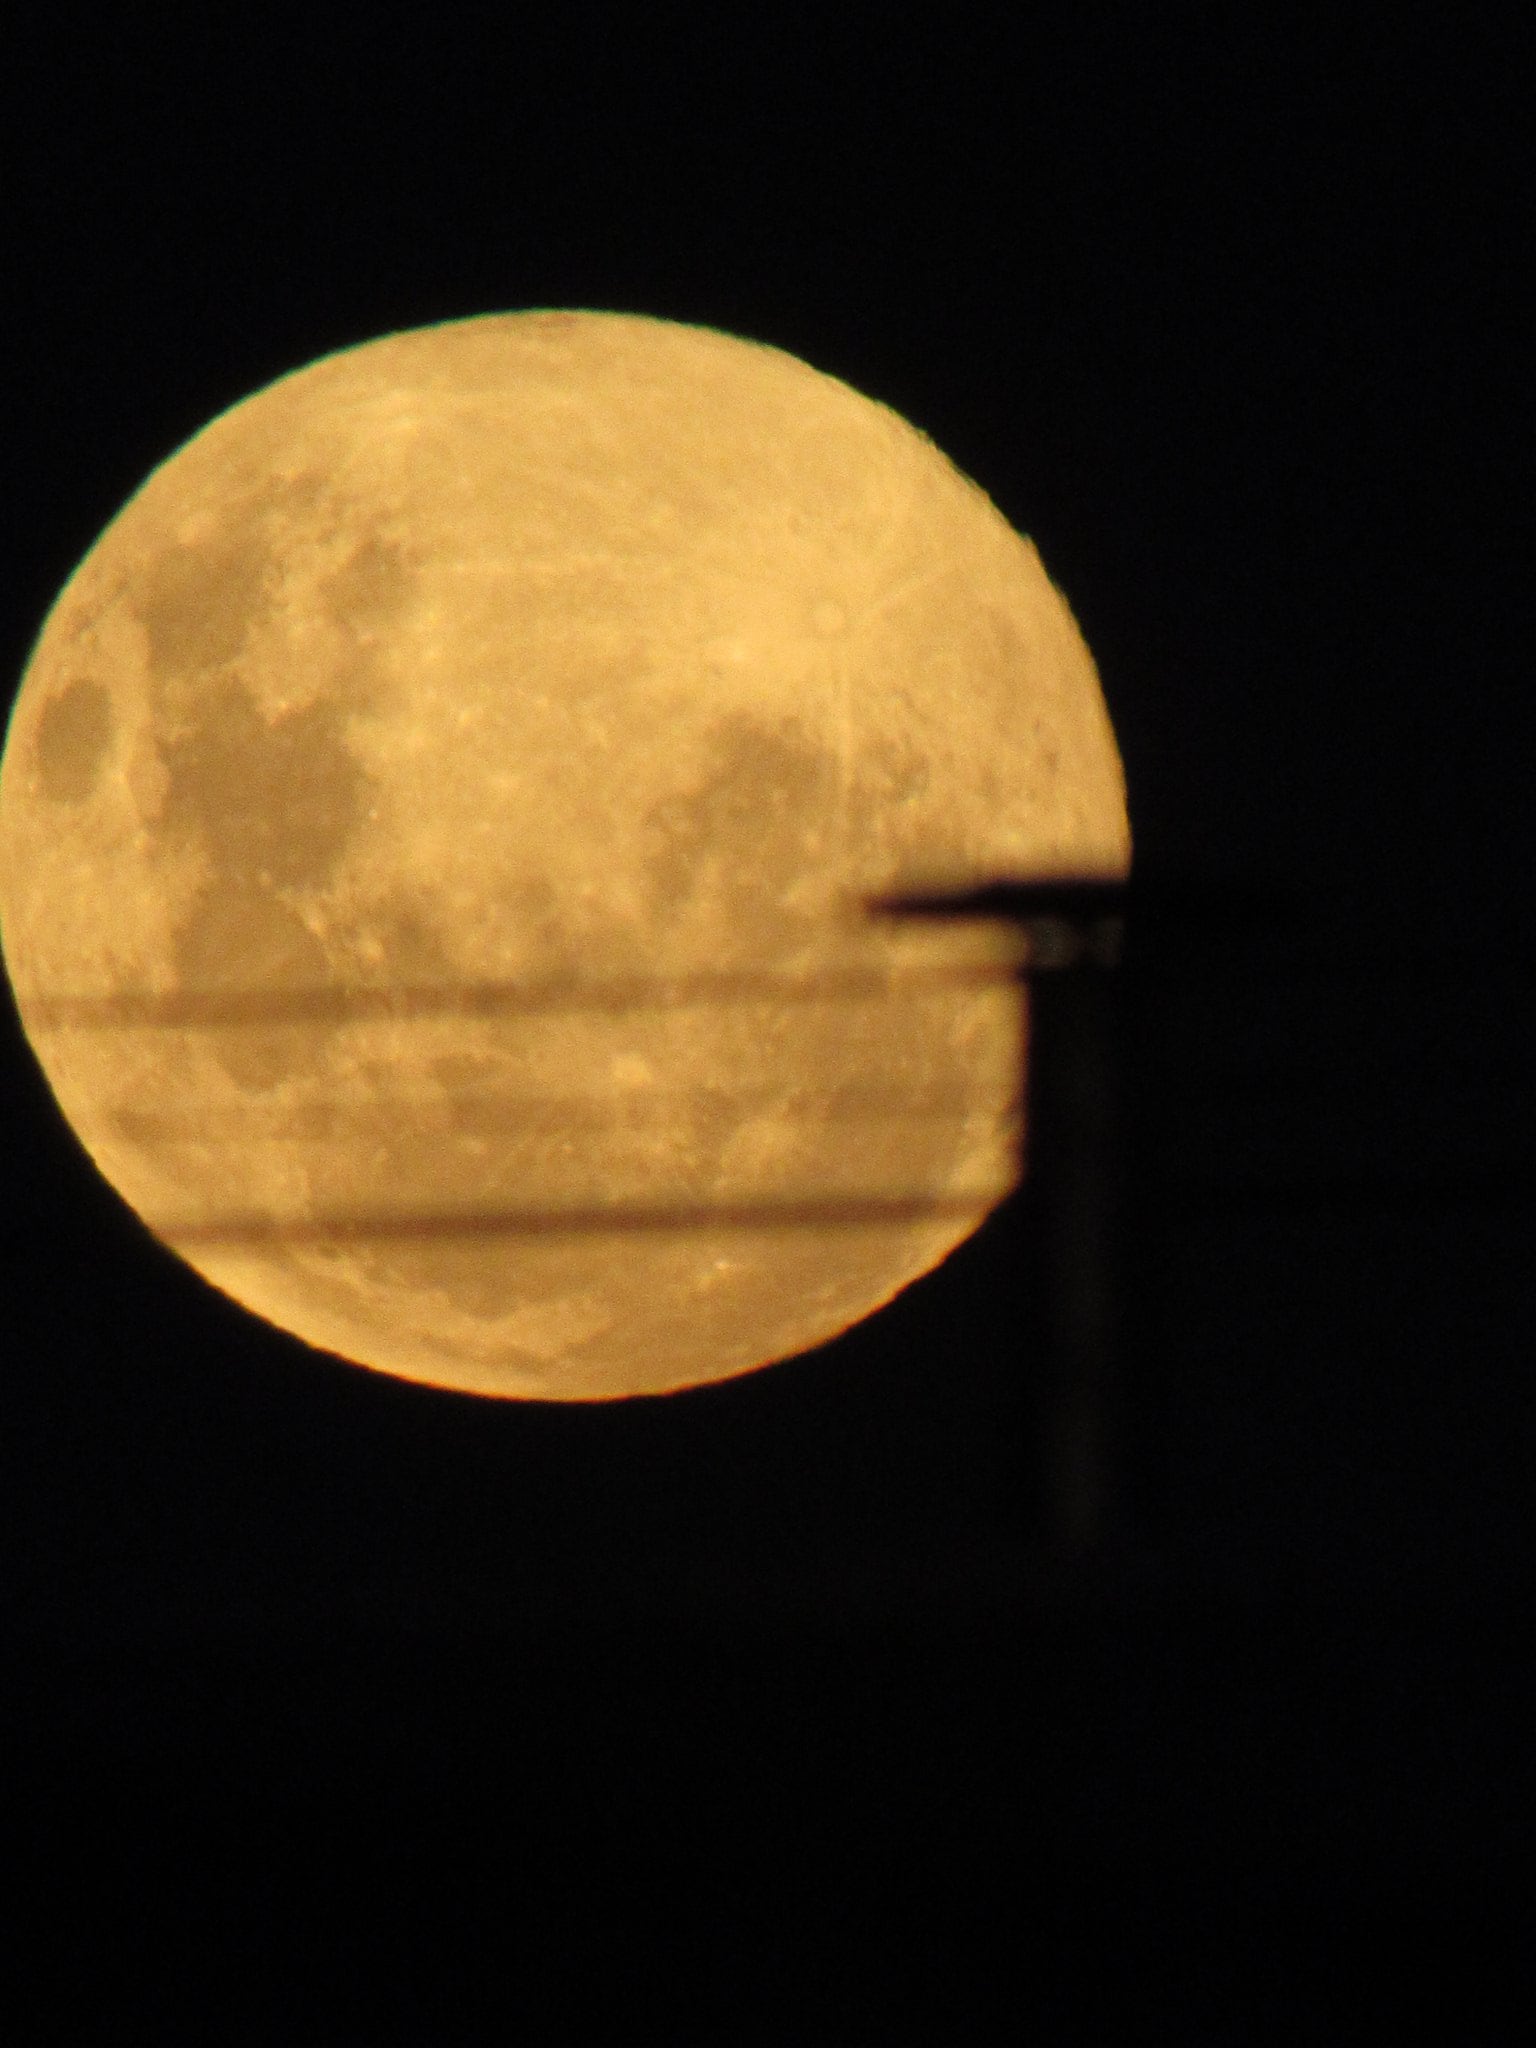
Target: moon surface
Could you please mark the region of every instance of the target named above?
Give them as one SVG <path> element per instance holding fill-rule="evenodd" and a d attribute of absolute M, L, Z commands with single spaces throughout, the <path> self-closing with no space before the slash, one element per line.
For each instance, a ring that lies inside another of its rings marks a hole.
<path fill-rule="evenodd" d="M 1017 1175 L 1019 1000 L 986 930 L 903 930 L 861 912 L 863 900 L 899 888 L 1066 871 L 1124 875 L 1131 855 L 1121 765 L 1090 653 L 1033 548 L 916 427 L 790 354 L 710 329 L 612 313 L 529 312 L 464 319 L 347 348 L 286 376 L 214 419 L 150 476 L 89 551 L 49 613 L 21 685 L 0 766 L 0 937 L 23 1024 L 61 1108 L 100 1169 L 156 1236 L 235 1301 L 313 1345 L 375 1370 L 482 1395 L 568 1400 L 658 1393 L 727 1377 L 824 1343 L 933 1267 L 982 1220 Z"/>

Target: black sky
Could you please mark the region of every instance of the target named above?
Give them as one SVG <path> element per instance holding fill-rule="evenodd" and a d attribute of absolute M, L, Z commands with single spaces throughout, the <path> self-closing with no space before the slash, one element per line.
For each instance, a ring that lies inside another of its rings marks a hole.
<path fill-rule="evenodd" d="M 1387 36 L 1253 17 L 1003 38 L 949 19 L 887 40 L 746 14 L 703 35 L 564 8 L 550 31 L 425 13 L 356 35 L 264 11 L 260 27 L 133 28 L 92 49 L 55 30 L 23 51 L 6 210 L 2 667 L 15 680 L 60 583 L 145 473 L 214 413 L 315 356 L 406 325 L 520 305 L 597 306 L 704 322 L 783 346 L 911 417 L 1035 539 L 1095 650 L 1124 754 L 1141 871 L 1199 883 L 1284 884 L 1307 913 L 1280 955 L 1251 938 L 1136 985 L 1123 1465 L 1133 1556 L 1097 1587 L 1055 1580 L 1028 1557 L 1028 1403 L 1013 1362 L 1004 1234 L 991 1230 L 884 1315 L 818 1355 L 678 1400 L 569 1411 L 462 1401 L 343 1368 L 239 1315 L 149 1242 L 74 1146 L 8 1013 L 0 1062 L 1 1620 L 16 1649 L 6 1743 L 46 1902 L 103 1867 L 115 1896 L 163 1858 L 254 1898 L 427 1881 L 491 1949 L 602 1894 L 609 1925 L 658 1885 L 698 1912 L 719 1867 L 739 1991 L 718 2039 L 774 2040 L 813 1927 L 870 1909 L 930 1993 L 961 1936 L 1030 1972 L 1009 1886 L 1027 1888 L 1053 1954 L 1119 1891 L 1302 1903 L 1505 1896 L 1531 1879 L 1522 1641 L 1530 1582 L 1533 1125 L 1526 1044 L 1536 936 L 1528 878 L 1529 338 L 1516 324 L 1531 236 L 1527 77 L 1496 29 L 1409 12 Z"/>

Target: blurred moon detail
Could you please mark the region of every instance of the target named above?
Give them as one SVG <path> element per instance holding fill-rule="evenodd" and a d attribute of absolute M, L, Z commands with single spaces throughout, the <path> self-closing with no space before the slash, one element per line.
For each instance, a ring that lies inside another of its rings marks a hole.
<path fill-rule="evenodd" d="M 864 898 L 1009 874 L 1128 872 L 1130 845 L 1121 766 L 1091 656 L 1033 548 L 923 434 L 887 409 L 781 351 L 704 328 L 605 312 L 531 312 L 464 319 L 347 348 L 282 378 L 211 421 L 146 480 L 76 569 L 43 626 L 12 713 L 0 775 L 0 936 L 22 1023 L 63 1112 L 103 1174 L 159 1238 L 235 1301 L 313 1345 L 388 1374 L 488 1395 L 570 1400 L 657 1393 L 726 1377 L 826 1342 L 934 1266 L 982 1220 L 1016 1175 L 1018 1000 L 989 931 L 895 928 L 860 914 Z"/>

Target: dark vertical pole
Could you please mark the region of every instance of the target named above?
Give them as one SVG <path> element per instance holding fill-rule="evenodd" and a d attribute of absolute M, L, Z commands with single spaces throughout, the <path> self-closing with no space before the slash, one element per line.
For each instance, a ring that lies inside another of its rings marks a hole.
<path fill-rule="evenodd" d="M 1119 1112 L 1119 967 L 1128 906 L 1127 885 L 1086 877 L 998 884 L 951 896 L 893 898 L 872 906 L 888 914 L 1007 919 L 1026 939 L 1027 1036 L 1025 1041 L 1023 1183 L 1011 1207 L 1017 1236 L 1012 1258 L 1023 1285 L 1021 1347 L 1015 1352 L 1029 1428 L 1036 1529 L 1051 1555 L 1061 1562 L 1092 1560 L 1118 1539 L 1123 1508 L 1117 1476 L 1116 1290 L 1121 1194 Z"/>
<path fill-rule="evenodd" d="M 1170 942 L 1212 944 L 1230 936 L 1295 933 L 1301 928 L 1301 903 L 1272 889 L 1151 888 L 1084 876 L 997 882 L 959 893 L 890 898 L 870 906 L 885 914 L 1005 920 L 1019 928 L 1026 941 L 1027 1038 L 1025 1047 L 1023 1183 L 1008 1206 L 1016 1233 L 1011 1262 L 1022 1286 L 1019 1348 L 1014 1351 L 1029 1423 L 1036 1530 L 1057 1561 L 1086 1561 L 1114 1548 L 1127 1563 L 1129 1535 L 1144 1552 L 1146 1531 L 1128 1528 L 1127 1477 L 1145 1487 L 1147 1473 L 1127 1474 L 1121 1440 L 1131 1403 L 1144 1403 L 1147 1360 L 1145 1331 L 1131 1331 L 1134 1386 L 1116 1384 L 1129 1353 L 1118 1325 L 1119 1279 L 1129 1246 L 1123 1236 L 1127 1194 L 1134 1190 L 1136 1217 L 1143 1215 L 1146 1130 L 1134 1117 L 1145 1109 L 1145 1074 L 1132 1089 L 1122 1084 L 1141 1064 L 1124 1016 L 1143 1018 L 1151 968 L 1167 973 Z M 1122 988 L 1121 953 L 1126 955 L 1130 981 Z"/>
<path fill-rule="evenodd" d="M 1053 921 L 1027 974 L 1028 1002 L 1024 1195 L 1019 1221 L 1030 1242 L 1022 1249 L 1037 1303 L 1032 1321 L 1039 1353 L 1021 1361 L 1034 1397 L 1041 1534 L 1053 1555 L 1081 1560 L 1100 1552 L 1115 1534 L 1117 1503 L 1115 1472 L 1116 1237 L 1118 1198 L 1115 924 L 1057 926 Z"/>

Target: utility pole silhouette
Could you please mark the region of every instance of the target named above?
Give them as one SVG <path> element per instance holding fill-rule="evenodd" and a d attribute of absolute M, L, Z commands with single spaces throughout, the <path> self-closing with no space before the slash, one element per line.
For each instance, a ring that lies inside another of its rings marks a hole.
<path fill-rule="evenodd" d="M 1028 1328 L 1020 1334 L 1031 1427 L 1037 1531 L 1051 1556 L 1066 1562 L 1097 1557 L 1115 1536 L 1119 1505 L 1113 1470 L 1117 1336 L 1118 1121 L 1120 1084 L 1113 977 L 1122 953 L 1125 895 L 1123 885 L 1069 880 L 1039 884 L 1001 883 L 960 894 L 896 898 L 875 906 L 888 914 L 928 918 L 1000 920 L 1018 925 L 1025 942 L 1018 973 L 1026 989 L 1023 1180 L 1011 1206 L 1014 1262 Z"/>
<path fill-rule="evenodd" d="M 1018 926 L 1024 941 L 1018 973 L 1026 993 L 1023 1178 L 1007 1209 L 1014 1237 L 1010 1251 L 1023 1327 L 1017 1332 L 1027 1409 L 1035 1530 L 1052 1560 L 1064 1565 L 1093 1563 L 1120 1549 L 1130 1537 L 1124 1469 L 1127 1403 L 1121 1379 L 1128 1357 L 1122 1298 L 1129 1162 L 1125 968 L 1128 951 L 1137 970 L 1162 940 L 1207 942 L 1292 921 L 1293 907 L 1284 898 L 1241 892 L 1160 888 L 1066 876 L 1043 882 L 1001 882 L 954 894 L 912 895 L 875 902 L 877 913 L 933 919 L 990 919 Z"/>

